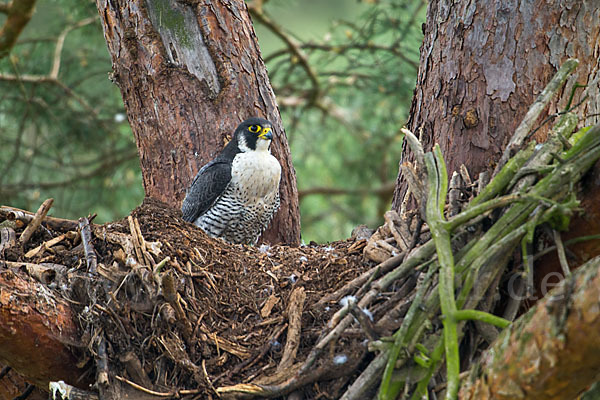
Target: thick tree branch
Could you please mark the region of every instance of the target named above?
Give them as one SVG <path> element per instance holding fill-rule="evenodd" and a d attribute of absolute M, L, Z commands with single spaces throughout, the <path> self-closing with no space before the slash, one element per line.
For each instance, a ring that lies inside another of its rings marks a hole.
<path fill-rule="evenodd" d="M 546 400 L 574 398 L 599 379 L 600 363 L 600 275 L 600 257 L 596 257 L 577 270 L 571 277 L 563 281 L 534 308 L 518 320 L 498 338 L 496 342 L 483 358 L 483 365 L 477 369 L 477 376 L 464 382 L 460 395 L 460 399 L 542 399 Z"/>
<path fill-rule="evenodd" d="M 8 4 L 2 4 L 0 8 L 0 12 L 5 13 L 7 17 L 3 27 L 0 30 L 0 59 L 7 56 L 16 42 L 18 37 L 31 18 L 34 11 L 36 0 L 15 0 Z"/>
<path fill-rule="evenodd" d="M 45 286 L 32 280 L 26 280 L 21 276 L 4 267 L 0 260 L 0 321 L 0 363 L 10 366 L 37 386 L 47 388 L 50 381 L 63 380 L 71 384 L 84 387 L 85 383 L 79 379 L 84 371 L 76 366 L 78 361 L 69 348 L 78 345 L 78 335 L 70 305 L 54 297 Z M 35 353 L 35 362 L 31 362 L 33 350 Z"/>

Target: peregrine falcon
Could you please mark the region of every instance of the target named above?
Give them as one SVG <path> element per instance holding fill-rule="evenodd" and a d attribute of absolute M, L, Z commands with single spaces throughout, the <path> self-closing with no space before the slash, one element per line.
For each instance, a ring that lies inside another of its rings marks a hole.
<path fill-rule="evenodd" d="M 183 219 L 200 227 L 212 237 L 220 237 L 231 243 L 256 244 L 259 237 L 269 224 L 280 205 L 279 190 L 281 167 L 277 159 L 271 155 L 269 147 L 273 137 L 271 129 L 272 125 L 268 120 L 260 118 L 249 118 L 238 126 L 231 140 L 216 158 L 205 165 L 200 169 L 188 190 L 182 205 Z"/>

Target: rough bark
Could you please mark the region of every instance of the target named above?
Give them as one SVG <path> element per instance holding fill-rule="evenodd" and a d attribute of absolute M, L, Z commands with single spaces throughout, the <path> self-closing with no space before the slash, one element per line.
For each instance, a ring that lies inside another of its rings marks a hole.
<path fill-rule="evenodd" d="M 460 399 L 533 400 L 554 400 L 575 398 L 600 378 L 600 294 L 600 256 L 586 264 L 547 295 L 537 306 L 518 320 L 501 335 L 483 357 L 481 368 L 477 368 L 478 376 L 469 378 L 464 381 L 460 395 Z"/>
<path fill-rule="evenodd" d="M 10 269 L 3 269 L 0 275 L 0 363 L 11 366 L 15 371 L 26 377 L 28 381 L 41 388 L 47 388 L 50 381 L 63 380 L 68 383 L 79 386 L 87 384 L 86 380 L 80 380 L 85 370 L 76 367 L 78 361 L 69 347 L 79 345 L 79 334 L 75 325 L 73 311 L 68 303 L 58 300 L 41 284 L 12 273 Z"/>
<path fill-rule="evenodd" d="M 497 0 L 458 2 L 435 0 L 429 3 L 417 81 L 408 124 L 409 129 L 420 135 L 426 151 L 439 142 L 450 172 L 458 169 L 464 163 L 473 177 L 485 170 L 492 171 L 514 131 L 529 107 L 563 62 L 570 57 L 579 58 L 580 65 L 564 87 L 557 102 L 553 102 L 540 118 L 540 123 L 549 115 L 564 109 L 575 84 L 590 84 L 587 90 L 588 98 L 576 111 L 580 116 L 591 115 L 582 119 L 581 127 L 598 123 L 600 108 L 600 66 L 598 62 L 598 53 L 600 46 L 600 25 L 591 22 L 600 19 L 600 10 L 593 0 L 559 2 L 547 0 L 509 2 Z M 587 179 L 583 198 L 586 215 L 571 224 L 572 230 L 565 238 L 600 232 L 600 179 Z M 400 173 L 397 180 L 392 208 L 399 211 L 407 186 Z M 600 253 L 600 240 L 577 246 L 582 259 Z M 545 140 L 550 124 L 546 124 L 533 135 L 538 142 Z M 577 104 L 582 98 L 583 89 L 577 89 L 573 104 Z M 600 168 L 597 164 L 594 174 L 598 175 Z M 406 148 L 403 157 L 410 157 Z"/>
<path fill-rule="evenodd" d="M 282 164 L 281 207 L 271 227 L 263 236 L 263 240 L 274 243 L 298 244 L 300 235 L 299 212 L 295 173 L 275 98 L 269 82 L 246 5 L 242 0 L 206 0 L 190 2 L 159 0 L 112 1 L 97 0 L 105 36 L 113 62 L 114 80 L 120 87 L 130 123 L 138 146 L 146 194 L 176 207 L 180 206 L 186 190 L 199 168 L 218 153 L 241 121 L 252 116 L 265 117 L 274 123 L 275 138 L 271 150 Z"/>

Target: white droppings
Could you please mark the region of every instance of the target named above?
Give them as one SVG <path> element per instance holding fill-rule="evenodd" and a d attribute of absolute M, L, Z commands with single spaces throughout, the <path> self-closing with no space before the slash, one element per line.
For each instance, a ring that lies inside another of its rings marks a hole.
<path fill-rule="evenodd" d="M 63 380 L 56 382 L 50 382 L 49 385 L 49 389 L 53 400 L 56 399 L 56 392 L 60 393 L 60 398 L 64 399 L 68 399 L 70 397 L 71 393 L 71 389 Z"/>
<path fill-rule="evenodd" d="M 368 316 L 371 321 L 373 321 L 374 320 L 373 315 L 367 308 L 363 308 L 362 311 L 364 314 Z"/>
<path fill-rule="evenodd" d="M 339 301 L 339 303 L 342 307 L 346 307 L 347 306 L 351 303 L 355 303 L 356 301 L 356 297 L 351 295 L 347 295 L 349 296 L 346 296 Z"/>
<path fill-rule="evenodd" d="M 308 261 L 307 257 L 303 256 L 300 256 L 299 259 L 299 261 L 303 262 L 307 262 Z"/>
<path fill-rule="evenodd" d="M 344 354 L 339 354 L 334 357 L 333 361 L 335 365 L 340 365 L 344 364 L 348 361 L 348 357 Z"/>

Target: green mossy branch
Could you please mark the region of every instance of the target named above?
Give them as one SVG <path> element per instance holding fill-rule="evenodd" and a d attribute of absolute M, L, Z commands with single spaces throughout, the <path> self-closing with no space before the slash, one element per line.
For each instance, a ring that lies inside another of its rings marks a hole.
<path fill-rule="evenodd" d="M 416 399 L 426 394 L 430 379 L 439 368 L 445 353 L 447 373 L 446 399 L 455 399 L 459 388 L 460 370 L 459 345 L 465 320 L 474 320 L 484 322 L 503 329 L 510 325 L 510 321 L 474 308 L 498 275 L 503 272 L 509 257 L 522 241 L 526 244 L 539 224 L 567 218 L 577 209 L 579 204 L 572 194 L 573 186 L 600 156 L 600 126 L 571 136 L 578 119 L 574 114 L 566 113 L 558 121 L 546 143 L 537 146 L 533 141 L 511 158 L 490 183 L 462 212 L 447 221 L 444 217 L 448 180 L 444 161 L 438 146 L 424 156 L 428 182 L 426 220 L 433 238 L 420 249 L 423 256 L 432 252 L 432 242 L 435 247 L 439 269 L 439 282 L 424 299 L 416 298 L 410 309 L 418 310 L 406 320 L 394 336 L 396 346 L 390 350 L 379 394 L 379 399 L 392 399 L 400 393 L 403 385 L 393 384 L 392 372 L 398 371 L 397 355 L 410 342 L 415 342 L 422 333 L 418 328 L 426 321 L 440 315 L 443 326 L 443 337 L 429 342 L 430 354 L 411 367 L 426 369 L 425 376 L 420 378 L 411 398 Z M 491 211 L 500 208 L 505 209 L 496 222 L 482 236 L 473 239 L 461 248 L 454 246 L 453 236 Z M 560 82 L 564 82 L 563 73 L 574 66 L 570 65 L 561 70 Z M 559 90 L 556 79 L 551 82 L 553 91 Z M 455 283 L 460 289 L 455 298 Z M 503 194 L 512 188 L 513 193 Z"/>
<path fill-rule="evenodd" d="M 454 294 L 454 258 L 451 245 L 450 232 L 445 224 L 445 220 L 443 215 L 447 192 L 448 178 L 445 163 L 441 154 L 440 146 L 436 145 L 432 153 L 426 153 L 425 160 L 427 169 L 429 190 L 426 211 L 426 221 L 430 229 L 437 253 L 440 266 L 439 283 L 438 287 L 442 314 L 442 320 L 444 331 L 444 344 L 446 357 L 447 381 L 446 399 L 454 399 L 458 393 L 459 385 L 460 362 L 458 344 L 457 321 L 454 315 L 457 310 Z"/>

